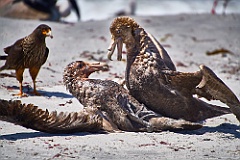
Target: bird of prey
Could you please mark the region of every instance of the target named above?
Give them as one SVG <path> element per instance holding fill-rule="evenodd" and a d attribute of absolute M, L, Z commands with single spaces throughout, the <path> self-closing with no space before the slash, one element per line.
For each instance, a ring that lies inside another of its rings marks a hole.
<path fill-rule="evenodd" d="M 16 41 L 13 45 L 4 48 L 4 52 L 8 55 L 0 56 L 1 61 L 2 60 L 6 60 L 5 64 L 0 68 L 0 72 L 3 70 L 10 69 L 14 69 L 16 72 L 16 77 L 20 84 L 20 93 L 14 95 L 17 95 L 21 97 L 27 95 L 25 94 L 24 94 L 22 89 L 23 75 L 25 68 L 29 68 L 29 72 L 32 78 L 33 82 L 33 94 L 37 95 L 41 95 L 36 91 L 36 83 L 35 81 L 41 67 L 46 61 L 49 53 L 49 49 L 46 47 L 45 38 L 48 37 L 53 38 L 52 34 L 51 33 L 51 29 L 48 25 L 44 24 L 41 24 L 29 35 Z"/>

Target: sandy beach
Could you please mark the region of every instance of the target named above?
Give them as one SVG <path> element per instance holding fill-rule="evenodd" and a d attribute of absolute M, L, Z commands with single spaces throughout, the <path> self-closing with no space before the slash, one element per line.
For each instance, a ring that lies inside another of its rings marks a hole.
<path fill-rule="evenodd" d="M 174 132 L 166 131 L 159 133 L 138 133 L 128 132 L 103 134 L 79 133 L 67 135 L 65 134 L 48 134 L 28 129 L 6 122 L 0 121 L 0 159 L 26 159 L 129 159 L 239 159 L 240 155 L 240 131 L 239 122 L 233 114 L 226 115 L 206 120 L 203 128 L 195 131 L 188 131 Z M 13 100 L 19 99 L 25 103 L 32 103 L 44 109 L 62 111 L 78 111 L 82 109 L 82 105 L 66 90 L 62 82 L 62 77 L 63 71 L 67 64 L 73 61 L 79 60 L 90 61 L 99 61 L 108 63 L 111 71 L 102 73 L 102 72 L 92 74 L 91 78 L 109 79 L 118 80 L 124 77 L 126 61 L 117 62 L 115 53 L 112 61 L 107 61 L 107 49 L 110 43 L 110 36 L 109 27 L 113 18 L 99 21 L 91 21 L 79 22 L 75 24 L 63 24 L 51 22 L 32 20 L 21 20 L 4 18 L 0 18 L 0 48 L 2 49 L 12 44 L 18 39 L 30 34 L 39 24 L 44 23 L 52 27 L 53 39 L 47 38 L 46 42 L 50 52 L 47 62 L 43 65 L 37 78 L 37 89 L 43 96 L 31 96 L 20 98 L 11 95 L 19 90 L 18 81 L 13 77 L 0 77 L 0 99 Z M 178 71 L 190 72 L 199 70 L 198 65 L 203 64 L 211 68 L 227 85 L 235 93 L 238 98 L 240 97 L 240 14 L 224 15 L 196 14 L 179 14 L 181 15 L 161 16 L 139 16 L 133 17 L 146 31 L 154 35 L 165 48 L 176 65 Z M 24 73 L 24 92 L 27 93 L 32 90 L 32 81 L 27 69 Z M 229 50 L 229 52 L 210 55 L 208 54 L 221 49 Z M 211 103 L 225 106 L 226 105 L 216 101 L 212 101 Z M 0 72 L 2 73 L 13 74 L 13 70 Z M 4 61 L 0 61 L 0 66 L 4 65 Z M 4 54 L 3 50 L 0 54 Z"/>

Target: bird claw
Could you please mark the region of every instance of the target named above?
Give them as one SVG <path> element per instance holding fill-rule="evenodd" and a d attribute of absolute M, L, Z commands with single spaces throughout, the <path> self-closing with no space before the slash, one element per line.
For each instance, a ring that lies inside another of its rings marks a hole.
<path fill-rule="evenodd" d="M 12 96 L 24 97 L 28 97 L 29 96 L 25 93 L 20 93 L 22 92 L 16 94 L 12 94 Z"/>

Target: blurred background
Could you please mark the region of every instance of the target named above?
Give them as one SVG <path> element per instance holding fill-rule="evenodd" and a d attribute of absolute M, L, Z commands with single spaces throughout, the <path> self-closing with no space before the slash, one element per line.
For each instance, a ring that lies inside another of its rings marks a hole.
<path fill-rule="evenodd" d="M 92 19 L 96 20 L 103 19 L 110 17 L 117 14 L 117 13 L 124 12 L 127 14 L 131 13 L 131 9 L 132 5 L 135 5 L 135 14 L 140 16 L 153 15 L 168 15 L 184 13 L 191 13 L 195 14 L 206 13 L 211 13 L 215 0 L 77 0 L 81 8 L 82 19 L 83 21 Z M 240 13 L 240 0 L 230 0 L 227 5 L 225 13 L 227 14 L 232 13 Z M 224 11 L 224 6 L 225 0 L 219 0 L 215 10 L 216 10 L 216 14 L 222 14 Z"/>
<path fill-rule="evenodd" d="M 68 22 L 73 23 L 78 21 L 101 20 L 112 17 L 120 15 L 136 15 L 140 16 L 159 15 L 169 15 L 185 13 L 190 14 L 199 14 L 203 13 L 220 14 L 225 14 L 240 13 L 240 0 L 0 0 L 0 16 L 16 18 L 39 19 L 49 20 L 51 21 Z"/>

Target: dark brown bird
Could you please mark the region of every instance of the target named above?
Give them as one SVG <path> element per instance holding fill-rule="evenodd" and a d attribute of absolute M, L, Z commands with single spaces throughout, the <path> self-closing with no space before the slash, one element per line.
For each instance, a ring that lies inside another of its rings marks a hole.
<path fill-rule="evenodd" d="M 20 84 L 20 93 L 14 95 L 17 95 L 21 97 L 26 95 L 27 94 L 23 94 L 22 87 L 23 77 L 23 73 L 25 69 L 25 68 L 29 68 L 29 72 L 32 78 L 33 82 L 33 94 L 37 95 L 41 95 L 36 91 L 36 85 L 35 81 L 41 67 L 46 61 L 49 53 L 49 49 L 46 47 L 45 38 L 48 37 L 53 38 L 50 27 L 44 24 L 41 24 L 29 35 L 23 38 L 18 40 L 12 45 L 5 48 L 4 47 L 4 52 L 8 55 L 6 56 L 1 56 L 0 59 L 2 60 L 6 60 L 5 65 L 0 68 L 0 73 L 2 70 L 9 69 L 14 69 L 16 72 L 16 77 Z"/>
<path fill-rule="evenodd" d="M 54 111 L 50 113 L 48 110 L 43 110 L 32 104 L 22 104 L 20 100 L 9 101 L 0 99 L 0 120 L 5 121 L 28 128 L 43 132 L 50 133 L 64 133 L 87 132 L 94 132 L 99 131 L 102 127 L 102 118 L 97 114 L 98 110 L 89 108 L 82 110 L 78 112 L 73 112 L 69 113 L 63 112 L 58 113 Z"/>
<path fill-rule="evenodd" d="M 129 94 L 127 90 L 117 83 L 111 80 L 91 79 L 86 78 L 93 72 L 99 70 L 105 70 L 106 66 L 100 64 L 83 62 L 83 61 L 71 62 L 65 69 L 64 72 L 63 80 L 67 88 L 74 97 L 76 97 L 83 106 L 87 107 L 89 106 L 97 108 L 101 111 L 103 119 L 103 126 L 106 126 L 105 123 L 106 122 L 113 125 L 111 128 L 117 129 L 125 131 L 149 131 L 176 130 L 191 130 L 198 129 L 203 126 L 197 123 L 193 123 L 183 120 L 177 120 L 170 118 L 162 116 L 148 109 Z"/>
<path fill-rule="evenodd" d="M 194 122 L 229 113 L 229 108 L 222 107 L 206 103 L 198 98 L 194 98 L 193 95 L 196 94 L 209 100 L 216 99 L 221 101 L 229 106 L 231 111 L 235 114 L 239 121 L 240 119 L 240 103 L 235 95 L 214 73 L 211 69 L 203 65 L 200 66 L 200 71 L 192 73 L 185 73 L 177 72 L 176 68 L 167 52 L 153 36 L 148 33 L 130 17 L 119 17 L 114 19 L 110 27 L 110 31 L 112 36 L 112 42 L 109 50 L 108 57 L 111 61 L 111 57 L 117 45 L 118 54 L 117 59 L 122 60 L 122 52 L 123 42 L 126 46 L 127 52 L 127 64 L 125 78 L 127 87 L 131 95 L 141 103 L 145 104 L 150 109 L 164 116 L 175 118 L 177 119 L 181 118 Z"/>
<path fill-rule="evenodd" d="M 88 63 L 80 61 L 69 63 L 64 72 L 64 81 L 67 87 L 74 96 L 79 99 L 80 102 L 84 104 L 85 108 L 79 112 L 64 113 L 64 112 L 57 113 L 56 111 L 49 113 L 48 110 L 43 110 L 32 104 L 22 104 L 20 100 L 10 101 L 0 99 L 0 120 L 9 122 L 39 131 L 50 133 L 63 133 L 86 132 L 94 132 L 102 130 L 107 131 L 119 131 L 119 129 L 127 131 L 149 131 L 176 130 L 191 130 L 201 128 L 202 124 L 188 122 L 184 120 L 175 120 L 171 118 L 163 117 L 149 110 L 143 105 L 137 102 L 134 98 L 130 96 L 123 87 L 112 81 L 108 81 L 96 79 L 89 79 L 88 76 L 92 73 L 100 70 L 105 71 L 109 69 L 105 64 L 93 63 Z"/>

